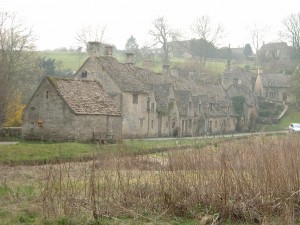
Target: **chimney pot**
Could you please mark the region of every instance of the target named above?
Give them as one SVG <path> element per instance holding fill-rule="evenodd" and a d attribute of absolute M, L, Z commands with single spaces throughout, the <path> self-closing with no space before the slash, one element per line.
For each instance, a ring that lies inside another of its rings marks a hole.
<path fill-rule="evenodd" d="M 104 55 L 107 57 L 112 57 L 113 50 L 113 46 L 111 45 L 105 45 L 105 49 L 104 52 L 105 50 Z"/>

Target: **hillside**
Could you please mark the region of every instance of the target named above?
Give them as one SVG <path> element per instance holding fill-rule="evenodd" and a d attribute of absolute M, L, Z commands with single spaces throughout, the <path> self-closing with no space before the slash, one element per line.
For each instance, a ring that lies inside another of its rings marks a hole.
<path fill-rule="evenodd" d="M 286 130 L 289 124 L 293 122 L 300 122 L 300 110 L 299 108 L 294 106 L 290 106 L 288 110 L 281 120 L 280 120 L 278 124 L 268 125 L 261 125 L 258 127 L 258 131 L 264 132 L 271 131 L 277 131 Z"/>

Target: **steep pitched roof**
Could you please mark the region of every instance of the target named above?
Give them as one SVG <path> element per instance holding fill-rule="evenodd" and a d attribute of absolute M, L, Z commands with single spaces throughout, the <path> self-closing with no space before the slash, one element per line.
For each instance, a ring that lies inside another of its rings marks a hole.
<path fill-rule="evenodd" d="M 284 87 L 286 88 L 291 87 L 291 76 L 289 75 L 283 74 L 279 73 L 281 74 L 261 74 L 262 85 L 265 87 L 278 87 L 276 88 Z"/>
<path fill-rule="evenodd" d="M 235 85 L 231 85 L 228 89 L 227 91 L 228 95 L 230 98 L 236 96 L 241 96 L 245 97 L 246 104 L 250 106 L 255 106 L 256 101 L 256 97 L 254 93 L 255 92 L 250 92 L 250 91 L 245 89 L 243 86 Z"/>
<path fill-rule="evenodd" d="M 186 90 L 175 90 L 175 95 L 178 108 L 179 114 L 182 115 L 187 115 L 188 110 L 189 106 L 190 96 L 191 98 L 191 92 Z"/>
<path fill-rule="evenodd" d="M 100 83 L 96 81 L 83 80 L 63 79 L 51 77 L 46 77 L 51 82 L 58 92 L 59 94 L 74 113 L 79 114 L 97 114 L 108 115 L 119 116 L 122 114 L 116 106 L 115 106 L 110 98 L 104 90 Z"/>
<path fill-rule="evenodd" d="M 172 87 L 172 85 L 170 84 L 162 84 L 154 86 L 154 94 L 157 105 L 156 107 L 158 111 L 164 111 L 168 110 L 169 102 L 168 95 L 169 97 Z"/>

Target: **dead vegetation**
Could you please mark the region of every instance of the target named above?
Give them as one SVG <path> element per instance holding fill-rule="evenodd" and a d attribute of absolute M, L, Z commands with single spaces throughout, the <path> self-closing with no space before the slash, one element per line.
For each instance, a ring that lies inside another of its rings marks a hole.
<path fill-rule="evenodd" d="M 103 219 L 118 220 L 125 217 L 134 220 L 141 220 L 151 223 L 158 223 L 166 218 L 179 217 L 187 218 L 200 222 L 206 218 L 210 218 L 210 223 L 217 224 L 224 224 L 227 220 L 243 223 L 278 224 L 293 224 L 299 220 L 300 188 L 300 135 L 287 135 L 286 136 L 256 137 L 209 145 L 204 148 L 194 148 L 182 150 L 176 150 L 156 155 L 125 155 L 107 154 L 90 162 L 66 163 L 36 167 L 39 175 L 33 175 L 36 189 L 32 204 L 40 205 L 40 213 L 49 220 L 62 217 L 71 218 L 83 217 L 89 221 Z M 6 180 L 6 188 L 17 184 Z M 1 186 L 5 185 L 1 176 Z M 7 172 L 8 177 L 12 176 Z"/>

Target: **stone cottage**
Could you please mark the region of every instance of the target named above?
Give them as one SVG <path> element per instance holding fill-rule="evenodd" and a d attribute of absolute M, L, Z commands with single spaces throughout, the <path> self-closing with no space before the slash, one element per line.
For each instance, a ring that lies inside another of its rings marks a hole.
<path fill-rule="evenodd" d="M 284 74 L 280 73 L 274 74 L 267 74 L 259 73 L 255 84 L 255 91 L 259 97 L 260 96 L 261 96 L 267 99 L 267 100 L 279 102 L 294 102 L 295 100 L 295 96 L 291 94 L 291 75 Z"/>
<path fill-rule="evenodd" d="M 221 131 L 234 132 L 236 119 L 234 115 L 230 114 L 232 106 L 228 97 L 224 89 L 220 84 L 200 82 L 189 74 L 183 74 L 172 72 L 169 65 L 163 65 L 163 73 L 154 73 L 148 66 L 144 68 L 139 68 L 134 65 L 134 54 L 127 54 L 126 63 L 120 63 L 113 55 L 111 46 L 106 46 L 103 56 L 100 53 L 99 42 L 89 42 L 89 57 L 78 70 L 74 76 L 74 80 L 95 80 L 99 81 L 107 93 L 122 113 L 122 134 L 123 138 L 153 137 L 178 135 L 181 136 L 194 136 L 207 131 L 208 121 L 212 119 L 205 118 L 203 107 L 200 96 L 206 96 L 210 100 L 209 104 L 214 105 L 218 105 L 219 112 L 218 122 L 214 122 L 214 126 L 213 133 L 220 133 Z M 231 121 L 225 124 L 219 121 L 225 119 Z"/>
<path fill-rule="evenodd" d="M 122 123 L 121 112 L 115 105 L 111 99 L 106 93 L 98 81 L 91 81 L 66 79 L 62 79 L 51 77 L 45 77 L 32 97 L 24 112 L 23 116 L 22 135 L 27 138 L 54 140 L 70 140 L 89 141 L 93 139 L 94 133 L 112 134 L 115 140 L 122 138 L 121 134 L 122 128 Z"/>

